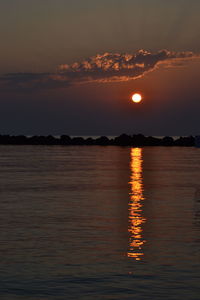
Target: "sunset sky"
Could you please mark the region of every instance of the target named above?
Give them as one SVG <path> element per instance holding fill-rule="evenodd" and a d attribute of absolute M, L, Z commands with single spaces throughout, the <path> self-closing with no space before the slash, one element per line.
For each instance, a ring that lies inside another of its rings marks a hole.
<path fill-rule="evenodd" d="M 22 134 L 31 135 L 38 134 L 100 135 L 112 135 L 142 133 L 146 135 L 191 135 L 200 134 L 200 86 L 199 82 L 200 74 L 200 0 L 100 0 L 29 0 L 0 0 L 0 26 L 1 46 L 0 63 L 1 67 L 0 82 L 0 134 Z M 135 92 L 140 92 L 143 96 L 143 101 L 139 104 L 134 104 L 131 100 L 131 95 Z"/>

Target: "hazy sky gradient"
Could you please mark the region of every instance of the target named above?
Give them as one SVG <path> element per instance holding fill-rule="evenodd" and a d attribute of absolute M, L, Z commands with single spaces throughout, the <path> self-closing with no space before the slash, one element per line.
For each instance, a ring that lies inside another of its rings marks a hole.
<path fill-rule="evenodd" d="M 42 0 L 27 1 L 1 0 L 0 5 L 0 20 L 1 52 L 0 56 L 1 76 L 10 73 L 9 77 L 16 77 L 16 73 L 47 73 L 55 73 L 59 65 L 83 61 L 90 57 L 107 52 L 114 53 L 135 53 L 139 48 L 155 53 L 163 49 L 171 51 L 191 51 L 195 54 L 200 54 L 200 41 L 199 37 L 200 27 L 200 0 L 171 0 L 167 1 L 159 0 L 98 0 Z M 123 132 L 135 133 L 139 132 L 155 135 L 166 135 L 197 134 L 200 123 L 198 116 L 200 106 L 199 101 L 200 90 L 198 81 L 200 61 L 196 59 L 178 67 L 168 68 L 164 67 L 147 74 L 143 78 L 121 83 L 91 83 L 73 86 L 64 85 L 43 89 L 13 89 L 13 83 L 6 90 L 1 87 L 0 94 L 0 133 L 21 134 L 63 134 L 63 133 L 80 135 L 119 134 Z M 139 106 L 134 106 L 129 99 L 131 93 L 138 90 L 143 93 L 145 101 Z"/>
<path fill-rule="evenodd" d="M 191 51 L 200 52 L 200 42 L 199 38 L 200 26 L 199 18 L 200 4 L 199 0 L 171 0 L 167 1 L 159 0 L 84 0 L 36 0 L 32 1 L 22 0 L 1 0 L 0 5 L 0 35 L 3 42 L 1 46 L 1 72 L 46 71 L 52 71 L 57 65 L 67 61 L 68 63 L 103 52 L 131 52 L 141 49 L 145 49 L 155 51 L 162 49 L 168 49 L 176 51 Z"/>

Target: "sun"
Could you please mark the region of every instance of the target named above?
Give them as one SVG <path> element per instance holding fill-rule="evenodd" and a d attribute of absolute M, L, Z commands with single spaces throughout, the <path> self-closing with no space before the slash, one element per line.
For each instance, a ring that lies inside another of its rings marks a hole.
<path fill-rule="evenodd" d="M 142 95 L 139 93 L 134 93 L 132 96 L 132 101 L 135 103 L 140 103 L 142 100 Z"/>

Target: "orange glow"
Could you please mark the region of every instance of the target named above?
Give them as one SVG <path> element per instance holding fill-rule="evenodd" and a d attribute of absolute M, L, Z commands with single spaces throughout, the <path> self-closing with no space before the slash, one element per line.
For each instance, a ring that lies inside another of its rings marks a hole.
<path fill-rule="evenodd" d="M 132 96 L 132 101 L 135 103 L 140 103 L 142 101 L 142 97 L 141 94 L 137 93 L 134 93 Z"/>
<path fill-rule="evenodd" d="M 142 170 L 142 148 L 131 148 L 131 161 L 130 165 L 131 169 L 131 179 L 130 181 L 131 189 L 129 205 L 129 226 L 128 231 L 130 235 L 129 240 L 129 249 L 127 254 L 129 258 L 133 258 L 136 260 L 140 260 L 144 254 L 142 250 L 142 246 L 144 245 L 145 241 L 143 237 L 143 230 L 142 225 L 147 221 L 142 215 L 142 208 L 143 206 L 142 201 L 144 200 L 143 193 Z"/>

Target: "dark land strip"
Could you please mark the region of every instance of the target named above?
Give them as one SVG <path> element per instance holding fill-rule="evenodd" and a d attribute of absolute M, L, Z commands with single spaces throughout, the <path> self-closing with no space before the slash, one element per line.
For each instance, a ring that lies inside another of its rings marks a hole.
<path fill-rule="evenodd" d="M 198 146 L 198 141 L 199 139 L 192 136 L 184 137 L 180 137 L 176 139 L 172 137 L 168 136 L 161 138 L 149 136 L 145 136 L 141 134 L 135 134 L 131 135 L 123 134 L 114 138 L 110 138 L 103 136 L 96 138 L 88 137 L 90 138 L 76 137 L 71 137 L 67 135 L 62 135 L 59 137 L 55 137 L 51 135 L 45 136 L 33 136 L 29 137 L 22 135 L 15 136 L 7 135 L 0 135 L 0 145 L 61 145 L 65 146 L 70 145 L 100 145 L 105 146 L 109 145 L 118 146 L 132 146 L 136 147 L 151 146 L 180 146 L 189 147 Z"/>

